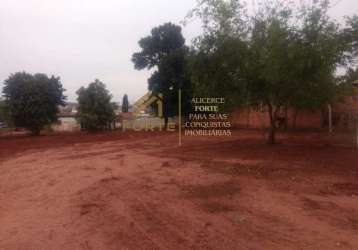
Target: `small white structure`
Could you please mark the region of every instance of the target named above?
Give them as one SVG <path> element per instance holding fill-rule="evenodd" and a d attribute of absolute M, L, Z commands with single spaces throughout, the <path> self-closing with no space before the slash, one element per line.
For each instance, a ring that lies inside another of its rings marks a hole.
<path fill-rule="evenodd" d="M 81 127 L 80 125 L 74 117 L 60 117 L 58 120 L 58 122 L 56 124 L 52 125 L 52 129 L 57 132 L 76 132 L 81 131 Z"/>

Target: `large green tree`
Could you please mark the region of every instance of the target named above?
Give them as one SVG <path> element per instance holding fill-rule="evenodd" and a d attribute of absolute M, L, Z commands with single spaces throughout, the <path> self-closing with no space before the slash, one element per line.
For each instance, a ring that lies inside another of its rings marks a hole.
<path fill-rule="evenodd" d="M 59 77 L 50 76 L 50 77 L 44 74 L 36 74 L 32 75 L 25 72 L 17 72 L 19 73 L 12 74 L 4 82 L 3 94 L 5 98 L 5 102 L 8 107 L 11 118 L 15 126 L 29 129 L 34 135 L 38 135 L 44 127 L 53 123 L 57 120 L 58 106 L 60 105 L 64 105 L 65 96 L 63 94 L 64 89 L 63 88 Z"/>
<path fill-rule="evenodd" d="M 77 98 L 79 106 L 78 109 L 77 119 L 80 123 L 82 128 L 90 131 L 103 130 L 109 128 L 115 119 L 115 104 L 111 102 L 112 96 L 106 88 L 105 84 L 100 81 L 97 78 L 94 82 L 90 83 L 88 87 L 81 87 L 77 92 L 78 98 Z"/>
<path fill-rule="evenodd" d="M 303 1 L 297 6 L 290 2 L 275 0 L 261 2 L 252 14 L 248 15 L 247 7 L 238 0 L 204 0 L 189 14 L 198 16 L 203 20 L 204 34 L 198 38 L 194 48 L 197 56 L 192 60 L 192 79 L 196 90 L 203 91 L 213 95 L 222 94 L 234 105 L 260 106 L 266 108 L 270 122 L 268 138 L 269 143 L 275 143 L 275 136 L 280 113 L 284 107 L 311 108 L 318 108 L 324 106 L 334 100 L 336 87 L 335 71 L 339 65 L 344 65 L 350 61 L 354 39 L 354 19 L 350 19 L 346 29 L 342 29 L 337 23 L 328 16 L 329 4 L 328 0 Z"/>
<path fill-rule="evenodd" d="M 181 31 L 181 27 L 171 23 L 167 23 L 152 29 L 150 35 L 141 39 L 139 43 L 141 50 L 140 52 L 133 54 L 132 60 L 137 70 L 148 69 L 155 69 L 152 75 L 148 80 L 148 88 L 155 95 L 161 93 L 163 96 L 163 113 L 166 125 L 167 124 L 168 118 L 177 114 L 178 98 L 178 90 L 182 88 L 183 94 L 183 111 L 188 112 L 190 105 L 190 100 L 191 88 L 189 78 L 187 72 L 187 65 L 186 61 L 188 49 L 185 45 L 185 40 Z"/>

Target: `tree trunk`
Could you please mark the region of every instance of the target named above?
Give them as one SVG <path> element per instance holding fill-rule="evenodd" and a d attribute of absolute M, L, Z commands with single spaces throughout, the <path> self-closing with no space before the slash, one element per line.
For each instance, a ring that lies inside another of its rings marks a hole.
<path fill-rule="evenodd" d="M 332 115 L 332 106 L 330 105 L 328 105 L 328 110 L 329 114 L 328 115 L 329 119 L 328 117 L 329 121 L 328 121 L 329 123 L 329 134 L 332 134 L 333 130 Z"/>
<path fill-rule="evenodd" d="M 284 124 L 286 132 L 288 129 L 288 105 L 285 105 L 285 119 Z"/>
<path fill-rule="evenodd" d="M 269 130 L 268 143 L 268 144 L 272 145 L 276 144 L 276 128 L 271 125 Z"/>
<path fill-rule="evenodd" d="M 268 144 L 272 144 L 270 145 L 276 144 L 276 122 L 278 107 L 273 107 L 269 102 L 268 107 L 270 121 L 270 125 L 268 139 Z"/>
<path fill-rule="evenodd" d="M 321 127 L 322 129 L 325 128 L 328 123 L 328 119 L 325 117 L 327 117 L 327 113 L 325 109 L 326 108 L 321 108 Z"/>
<path fill-rule="evenodd" d="M 297 108 L 296 108 L 294 112 L 293 123 L 293 129 L 296 129 L 297 125 L 297 119 L 299 111 Z"/>
<path fill-rule="evenodd" d="M 356 123 L 356 147 L 358 150 L 358 120 Z"/>
<path fill-rule="evenodd" d="M 251 108 L 250 107 L 248 108 L 247 109 L 246 124 L 246 128 L 250 128 L 250 118 Z"/>
<path fill-rule="evenodd" d="M 39 136 L 40 135 L 41 129 L 39 128 L 32 128 L 31 131 L 31 135 L 34 136 Z"/>
<path fill-rule="evenodd" d="M 168 128 L 168 124 L 169 118 L 166 114 L 164 117 L 164 126 L 166 130 Z"/>

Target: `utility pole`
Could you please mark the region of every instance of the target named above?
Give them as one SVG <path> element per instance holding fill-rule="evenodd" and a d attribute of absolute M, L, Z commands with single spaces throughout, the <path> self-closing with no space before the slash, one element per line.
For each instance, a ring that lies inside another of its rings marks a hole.
<path fill-rule="evenodd" d="M 179 147 L 183 146 L 182 145 L 182 99 L 181 101 L 182 97 L 182 91 L 183 90 L 179 89 L 178 94 L 178 122 L 179 138 Z"/>

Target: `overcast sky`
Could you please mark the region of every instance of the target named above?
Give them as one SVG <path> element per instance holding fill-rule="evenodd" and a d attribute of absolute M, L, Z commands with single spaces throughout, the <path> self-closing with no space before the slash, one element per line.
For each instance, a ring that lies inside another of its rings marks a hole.
<path fill-rule="evenodd" d="M 113 95 L 115 101 L 120 101 L 125 92 L 129 95 L 130 101 L 134 101 L 147 91 L 147 79 L 151 73 L 144 71 L 135 71 L 131 59 L 131 55 L 139 50 L 138 40 L 149 33 L 152 27 L 168 22 L 179 23 L 190 9 L 196 5 L 196 0 L 0 0 L 0 89 L 2 89 L 2 82 L 12 73 L 19 71 L 26 71 L 32 73 L 40 72 L 52 75 L 60 76 L 69 100 L 73 102 L 76 98 L 76 90 L 97 78 L 104 82 Z M 344 15 L 358 14 L 358 0 L 337 0 L 332 2 L 337 4 L 331 11 L 332 16 L 339 19 Z M 200 27 L 196 22 L 187 26 L 182 30 L 189 44 L 192 38 L 200 34 Z"/>

